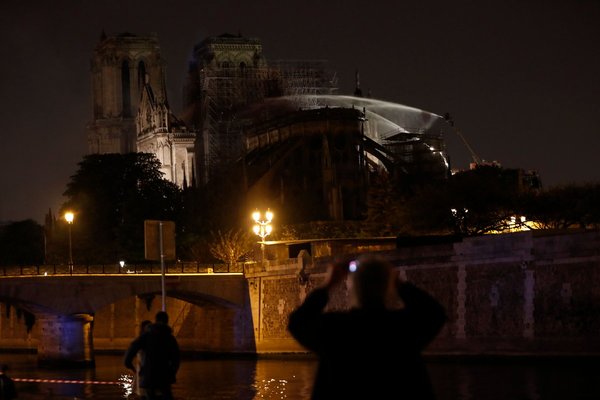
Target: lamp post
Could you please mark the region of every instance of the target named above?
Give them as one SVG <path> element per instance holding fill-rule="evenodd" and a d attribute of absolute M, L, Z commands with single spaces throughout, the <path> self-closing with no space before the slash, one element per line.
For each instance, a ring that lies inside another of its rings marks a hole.
<path fill-rule="evenodd" d="M 458 210 L 455 208 L 453 208 L 450 210 L 454 219 L 455 225 L 455 233 L 462 235 L 467 231 L 466 227 L 466 223 L 465 221 L 467 214 L 470 211 L 466 208 L 462 208 L 462 210 Z"/>
<path fill-rule="evenodd" d="M 73 272 L 73 267 L 72 246 L 72 226 L 74 219 L 74 213 L 69 211 L 64 214 L 64 217 L 68 224 L 69 244 L 69 270 L 72 275 Z"/>
<path fill-rule="evenodd" d="M 261 248 L 262 260 L 264 263 L 265 257 L 265 237 L 269 235 L 272 231 L 272 227 L 271 222 L 274 216 L 272 212 L 268 209 L 265 214 L 265 220 L 261 219 L 261 214 L 257 209 L 252 215 L 252 217 L 256 223 L 253 228 L 254 233 L 261 238 Z"/>

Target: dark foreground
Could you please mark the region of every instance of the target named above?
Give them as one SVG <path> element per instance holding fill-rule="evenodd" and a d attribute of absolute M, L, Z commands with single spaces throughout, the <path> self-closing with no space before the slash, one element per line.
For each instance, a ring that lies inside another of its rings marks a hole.
<path fill-rule="evenodd" d="M 520 359 L 472 359 L 447 358 L 429 360 L 428 364 L 436 392 L 439 400 L 583 400 L 600 399 L 600 376 L 599 359 L 548 359 L 544 360 Z M 307 357 L 280 357 L 276 358 L 244 359 L 185 359 L 173 390 L 177 399 L 193 400 L 256 399 L 308 399 L 315 366 L 314 360 Z M 18 380 L 19 400 L 37 399 L 73 400 L 80 399 L 100 399 L 105 400 L 126 399 L 130 390 L 129 383 L 131 375 L 122 365 L 122 355 L 97 355 L 94 369 L 54 369 L 38 368 L 35 354 L 0 354 L 0 362 L 10 364 L 10 375 Z M 399 378 L 398 391 L 403 387 Z"/>

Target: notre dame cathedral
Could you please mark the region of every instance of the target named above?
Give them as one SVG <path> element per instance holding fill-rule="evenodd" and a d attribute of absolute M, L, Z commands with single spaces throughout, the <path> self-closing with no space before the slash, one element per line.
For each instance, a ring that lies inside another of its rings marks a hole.
<path fill-rule="evenodd" d="M 254 205 L 259 200 L 279 209 L 298 210 L 313 210 L 309 218 L 331 220 L 358 219 L 365 211 L 369 176 L 374 171 L 383 171 L 399 181 L 444 178 L 449 170 L 439 115 L 379 100 L 362 97 L 357 72 L 355 96 L 337 96 L 337 77 L 323 61 L 266 61 L 260 40 L 230 34 L 208 37 L 194 47 L 185 85 L 183 111 L 177 117 L 169 107 L 165 79 L 165 61 L 161 56 L 158 37 L 154 35 L 142 36 L 126 33 L 108 36 L 103 33 L 95 49 L 91 64 L 93 115 L 87 131 L 89 153 L 113 153 L 146 152 L 155 154 L 161 164 L 164 177 L 182 187 L 204 185 L 214 180 L 231 177 L 232 173 L 239 178 L 240 192 Z"/>
<path fill-rule="evenodd" d="M 196 133 L 187 129 L 186 125 L 172 113 L 167 100 L 165 81 L 164 61 L 161 57 L 157 36 L 137 36 L 130 34 L 124 34 L 107 37 L 104 33 L 95 50 L 91 65 L 93 118 L 88 127 L 88 152 L 93 154 L 139 152 L 154 153 L 160 161 L 165 178 L 181 186 L 192 178 L 194 166 L 194 146 Z"/>

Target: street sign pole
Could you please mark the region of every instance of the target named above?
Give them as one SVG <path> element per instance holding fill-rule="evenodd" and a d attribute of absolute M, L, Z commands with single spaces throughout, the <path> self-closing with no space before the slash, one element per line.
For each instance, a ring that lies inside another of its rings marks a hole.
<path fill-rule="evenodd" d="M 163 221 L 159 221 L 159 237 L 160 249 L 161 271 L 161 283 L 162 307 L 162 311 L 166 311 L 166 304 L 165 281 L 165 265 L 164 261 L 165 255 L 164 255 L 163 232 Z"/>
<path fill-rule="evenodd" d="M 175 243 L 175 223 L 171 221 L 144 220 L 144 235 L 145 257 L 148 260 L 160 261 L 161 265 L 161 285 L 162 311 L 166 311 L 166 300 L 165 277 L 166 269 L 165 260 L 176 260 Z"/>

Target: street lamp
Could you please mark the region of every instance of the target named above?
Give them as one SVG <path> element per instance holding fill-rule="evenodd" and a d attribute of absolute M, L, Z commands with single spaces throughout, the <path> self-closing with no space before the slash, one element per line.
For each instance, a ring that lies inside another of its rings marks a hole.
<path fill-rule="evenodd" d="M 272 227 L 271 222 L 274 216 L 272 212 L 268 209 L 265 214 L 265 220 L 261 219 L 261 214 L 257 209 L 252 215 L 252 217 L 256 223 L 253 228 L 254 233 L 261 238 L 261 246 L 262 260 L 264 263 L 265 257 L 265 237 L 269 235 L 272 231 Z"/>
<path fill-rule="evenodd" d="M 464 234 L 466 231 L 466 221 L 465 221 L 467 214 L 470 211 L 466 208 L 462 208 L 462 210 L 458 210 L 455 208 L 451 208 L 451 212 L 454 219 L 455 227 L 455 233 Z"/>
<path fill-rule="evenodd" d="M 71 275 L 73 271 L 73 267 L 72 246 L 72 229 L 71 229 L 74 219 L 74 213 L 69 211 L 64 214 L 64 217 L 68 224 L 69 242 L 69 268 Z"/>

